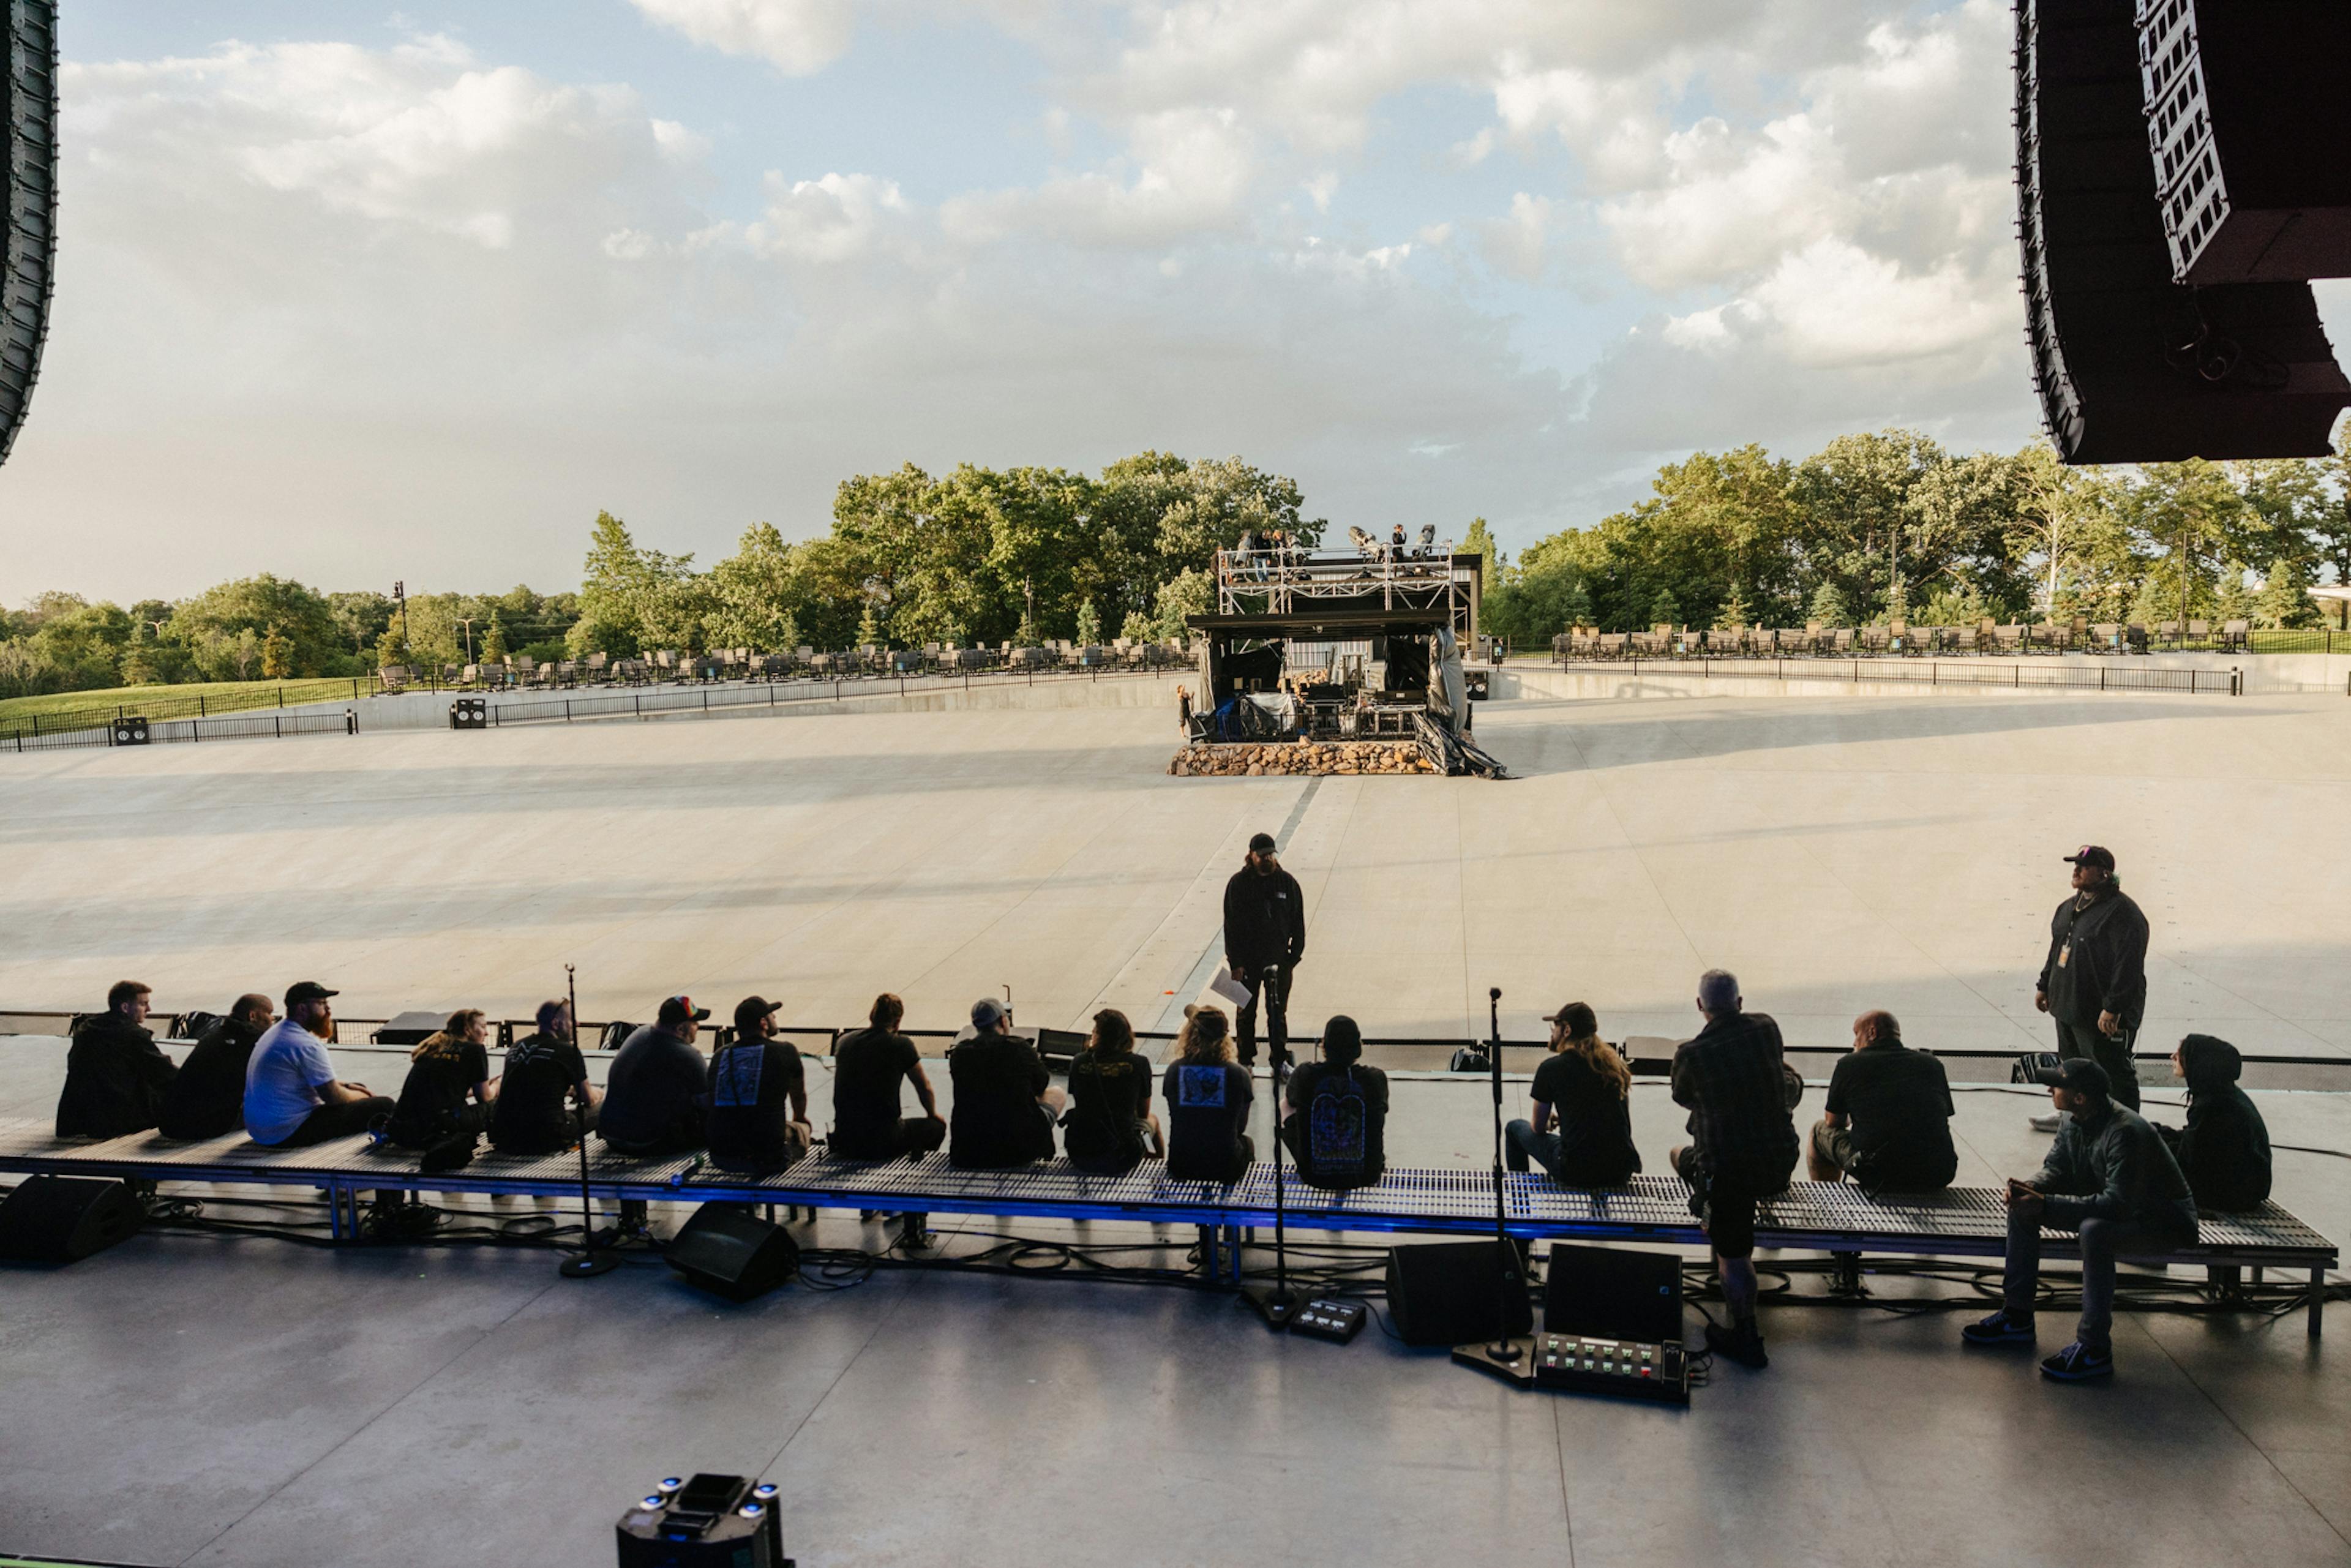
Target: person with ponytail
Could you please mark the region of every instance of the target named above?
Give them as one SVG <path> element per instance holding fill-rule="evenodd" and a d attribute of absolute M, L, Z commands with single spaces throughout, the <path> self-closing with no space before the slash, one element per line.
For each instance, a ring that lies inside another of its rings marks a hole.
<path fill-rule="evenodd" d="M 1562 1186 L 1584 1187 L 1621 1186 L 1643 1166 L 1632 1137 L 1629 1116 L 1630 1068 L 1619 1051 L 1599 1038 L 1595 1013 L 1586 1003 L 1572 1001 L 1551 1017 L 1551 1055 L 1536 1071 L 1531 1087 L 1532 1119 L 1513 1120 L 1506 1129 L 1506 1159 L 1512 1171 L 1528 1171 L 1531 1158 Z M 1550 1130 L 1556 1115 L 1558 1131 Z"/>
<path fill-rule="evenodd" d="M 1168 1103 L 1166 1172 L 1171 1178 L 1231 1183 L 1244 1174 L 1255 1158 L 1253 1144 L 1246 1130 L 1254 1091 L 1249 1071 L 1239 1065 L 1228 1016 L 1216 1007 L 1198 1007 L 1190 1012 L 1176 1039 L 1176 1054 L 1163 1076 L 1163 1093 Z"/>
<path fill-rule="evenodd" d="M 1094 1015 L 1092 1030 L 1069 1071 L 1070 1108 L 1062 1119 L 1065 1150 L 1072 1164 L 1091 1175 L 1123 1175 L 1161 1146 L 1160 1126 L 1152 1110 L 1152 1066 L 1136 1050 L 1133 1025 L 1123 1012 L 1106 1008 Z"/>
<path fill-rule="evenodd" d="M 486 1052 L 488 1034 L 486 1017 L 480 1009 L 467 1009 L 451 1014 L 444 1030 L 433 1033 L 412 1050 L 412 1065 L 385 1131 L 387 1138 L 396 1145 L 424 1150 L 459 1134 L 478 1134 L 486 1129 L 499 1086 L 489 1072 Z"/>

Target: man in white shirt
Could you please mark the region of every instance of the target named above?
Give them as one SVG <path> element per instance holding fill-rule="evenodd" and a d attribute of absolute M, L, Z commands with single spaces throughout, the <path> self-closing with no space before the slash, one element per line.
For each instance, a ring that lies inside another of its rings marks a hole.
<path fill-rule="evenodd" d="M 292 986 L 285 996 L 285 1017 L 260 1037 L 248 1061 L 244 1107 L 246 1125 L 253 1142 L 273 1147 L 298 1147 L 364 1132 L 377 1117 L 388 1117 L 395 1105 L 390 1097 L 371 1094 L 364 1084 L 336 1080 L 324 1043 L 333 1031 L 329 998 L 338 993 L 312 980 Z"/>

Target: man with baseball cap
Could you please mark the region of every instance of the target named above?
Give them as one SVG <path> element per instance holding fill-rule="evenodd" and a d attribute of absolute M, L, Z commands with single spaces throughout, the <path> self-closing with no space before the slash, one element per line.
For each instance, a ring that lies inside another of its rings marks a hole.
<path fill-rule="evenodd" d="M 296 983 L 284 994 L 285 1016 L 260 1036 L 246 1064 L 244 1119 L 252 1141 L 269 1146 L 302 1146 L 363 1132 L 379 1117 L 389 1117 L 395 1104 L 390 1097 L 371 1094 L 363 1083 L 336 1080 L 325 1045 L 334 1029 L 329 998 L 340 993 L 312 980 Z"/>
<path fill-rule="evenodd" d="M 970 1008 L 971 1036 L 951 1046 L 948 1056 L 953 1098 L 948 1151 L 951 1164 L 964 1168 L 1008 1168 L 1055 1156 L 1053 1130 L 1065 1102 L 1029 1040 L 1014 1034 L 1008 1007 L 997 998 L 982 998 Z"/>
<path fill-rule="evenodd" d="M 807 1153 L 814 1139 L 808 1115 L 804 1064 L 795 1045 L 778 1038 L 774 1015 L 782 1004 L 754 996 L 744 998 L 735 1009 L 735 1040 L 718 1051 L 712 1061 L 706 1132 L 712 1160 L 719 1168 L 738 1174 L 767 1175 L 784 1169 Z"/>
<path fill-rule="evenodd" d="M 2111 1330 L 2117 1255 L 2169 1251 L 2195 1242 L 2198 1212 L 2189 1187 L 2160 1135 L 2134 1111 L 2113 1101 L 2107 1072 L 2093 1061 L 2075 1056 L 2038 1072 L 2064 1122 L 2043 1168 L 2030 1179 L 2007 1183 L 2009 1219 L 2002 1308 L 1961 1330 L 1964 1343 L 1977 1345 L 2032 1343 L 2043 1228 L 2077 1231 L 2083 1272 L 2082 1309 L 2074 1341 L 2040 1364 L 2044 1376 L 2076 1383 L 2112 1375 Z"/>
<path fill-rule="evenodd" d="M 2094 1060 L 2105 1072 L 2114 1100 L 2134 1111 L 2139 1104 L 2138 1081 L 2130 1052 L 2143 1019 L 2147 990 L 2145 962 L 2150 927 L 2141 909 L 2120 887 L 2113 852 L 2102 846 L 2085 844 L 2063 859 L 2073 865 L 2072 893 L 2054 913 L 2046 959 L 2036 984 L 2035 1007 L 2053 1018 L 2060 1058 Z M 2056 1130 L 2047 1118 L 2035 1118 L 2036 1127 Z"/>
<path fill-rule="evenodd" d="M 679 994 L 661 1002 L 655 1022 L 634 1030 L 612 1060 L 597 1129 L 606 1144 L 621 1154 L 643 1156 L 685 1154 L 704 1147 L 704 1107 L 707 1099 L 707 1065 L 695 1043 L 698 1024 L 710 1017 L 709 1009 L 697 1007 L 689 997 Z"/>
<path fill-rule="evenodd" d="M 1239 1007 L 1236 1022 L 1238 1060 L 1245 1067 L 1255 1061 L 1257 1011 L 1260 995 L 1265 1002 L 1270 1059 L 1278 1073 L 1289 1061 L 1286 1009 L 1295 967 L 1302 956 L 1305 941 L 1302 893 L 1295 878 L 1279 864 L 1275 838 L 1260 831 L 1251 838 L 1243 867 L 1228 880 L 1224 899 L 1224 938 L 1228 966 L 1236 980 L 1248 988 L 1249 995 Z"/>

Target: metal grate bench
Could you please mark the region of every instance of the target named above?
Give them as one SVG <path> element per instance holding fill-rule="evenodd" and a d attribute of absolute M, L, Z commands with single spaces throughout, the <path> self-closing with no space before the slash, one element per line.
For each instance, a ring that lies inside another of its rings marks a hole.
<path fill-rule="evenodd" d="M 730 1200 L 766 1205 L 1177 1223 L 1224 1228 L 1271 1225 L 1275 1214 L 1274 1167 L 1261 1161 L 1233 1185 L 1169 1179 L 1156 1160 L 1114 1178 L 1087 1175 L 1061 1159 L 1003 1172 L 957 1169 L 943 1155 L 879 1164 L 835 1159 L 820 1150 L 782 1173 L 763 1177 L 729 1175 L 685 1158 L 644 1159 L 618 1155 L 591 1142 L 588 1185 L 604 1199 Z M 375 1148 L 362 1136 L 298 1149 L 266 1149 L 238 1134 L 203 1142 L 172 1142 L 151 1132 L 107 1141 L 57 1138 L 46 1119 L 0 1117 L 0 1172 L 110 1176 L 148 1181 L 303 1186 L 329 1190 L 338 1239 L 354 1236 L 361 1192 L 416 1189 L 487 1195 L 561 1197 L 580 1191 L 578 1153 L 512 1157 L 486 1148 L 465 1169 L 425 1176 L 414 1153 Z M 2006 1213 L 2000 1188 L 1974 1187 L 1872 1198 L 1850 1185 L 1801 1181 L 1758 1208 L 1757 1239 L 1768 1247 L 1850 1254 L 1882 1253 L 1998 1259 L 2005 1251 Z M 1491 1174 L 1475 1169 L 1392 1168 L 1379 1183 L 1341 1193 L 1313 1188 L 1285 1169 L 1281 1197 L 1289 1224 L 1311 1230 L 1479 1235 L 1493 1226 Z M 1539 1175 L 1506 1176 L 1505 1226 L 1519 1237 L 1703 1247 L 1705 1239 L 1687 1207 L 1688 1186 L 1675 1176 L 1636 1176 L 1623 1189 L 1562 1189 Z M 2335 1244 L 2273 1201 L 2250 1213 L 2204 1217 L 2197 1246 L 2134 1260 L 2309 1270 L 2308 1333 L 2320 1333 L 2327 1271 L 2339 1259 Z M 2054 1230 L 2044 1235 L 2045 1256 L 2078 1258 L 2074 1236 Z"/>

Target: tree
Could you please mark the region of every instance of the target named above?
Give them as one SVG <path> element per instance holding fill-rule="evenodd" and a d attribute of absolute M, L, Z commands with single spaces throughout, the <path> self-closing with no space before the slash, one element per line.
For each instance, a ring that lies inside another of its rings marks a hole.
<path fill-rule="evenodd" d="M 1670 589 L 1659 588 L 1651 601 L 1648 611 L 1650 624 L 1677 627 L 1682 623 L 1680 607 Z"/>
<path fill-rule="evenodd" d="M 1750 611 L 1740 589 L 1734 583 L 1729 596 L 1718 610 L 1710 629 L 1732 632 L 1742 629 L 1748 624 Z"/>
<path fill-rule="evenodd" d="M 1102 629 L 1100 616 L 1091 599 L 1081 602 L 1075 620 L 1074 641 L 1081 647 L 1099 645 L 1102 640 Z"/>
<path fill-rule="evenodd" d="M 493 608 L 484 632 L 481 648 L 481 661 L 486 664 L 498 664 L 506 661 L 509 653 L 502 615 L 498 610 Z"/>
<path fill-rule="evenodd" d="M 248 680 L 261 656 L 261 642 L 253 628 L 248 626 L 239 631 L 228 646 L 227 658 L 236 672 L 236 679 Z"/>
<path fill-rule="evenodd" d="M 764 653 L 789 652 L 795 644 L 791 624 L 796 591 L 791 548 L 772 525 L 762 521 L 747 528 L 738 540 L 736 553 L 716 563 L 709 575 L 712 606 L 708 622 L 713 641 L 719 646 L 739 646 Z"/>
<path fill-rule="evenodd" d="M 1811 599 L 1808 611 L 1809 618 L 1828 628 L 1841 627 L 1848 622 L 1848 610 L 1844 597 L 1834 581 L 1823 581 Z"/>
<path fill-rule="evenodd" d="M 2222 565 L 2213 596 L 2213 616 L 2224 623 L 2236 620 L 2252 621 L 2255 610 L 2254 599 L 2245 582 L 2248 569 L 2241 561 L 2231 559 Z"/>
<path fill-rule="evenodd" d="M 261 667 L 264 676 L 270 679 L 284 680 L 292 674 L 293 643 L 274 624 L 261 643 Z"/>
<path fill-rule="evenodd" d="M 1591 596 L 1579 580 L 1570 584 L 1562 600 L 1562 627 L 1590 627 L 1595 623 Z"/>
<path fill-rule="evenodd" d="M 2317 624 L 2318 616 L 2301 567 L 2290 558 L 2281 557 L 2272 561 L 2254 603 L 2254 622 L 2269 629 L 2301 629 Z"/>
<path fill-rule="evenodd" d="M 166 629 L 168 637 L 194 651 L 198 664 L 212 679 L 225 678 L 231 668 L 246 672 L 259 660 L 260 638 L 273 628 L 290 642 L 289 674 L 320 674 L 345 646 L 343 629 L 327 598 L 298 581 L 265 573 L 216 585 L 177 605 Z M 253 634 L 252 660 L 240 662 L 236 653 L 247 632 Z"/>
<path fill-rule="evenodd" d="M 1482 517 L 1473 517 L 1458 548 L 1460 553 L 1476 555 L 1481 558 L 1486 581 L 1490 585 L 1499 582 L 1507 561 L 1493 539 L 1487 520 Z"/>

